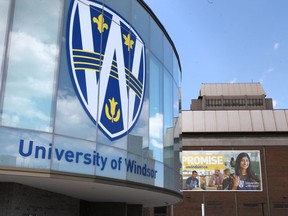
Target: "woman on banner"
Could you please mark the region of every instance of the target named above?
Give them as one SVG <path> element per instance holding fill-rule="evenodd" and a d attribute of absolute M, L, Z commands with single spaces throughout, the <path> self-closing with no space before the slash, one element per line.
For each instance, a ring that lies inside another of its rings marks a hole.
<path fill-rule="evenodd" d="M 233 178 L 233 183 L 232 190 L 260 190 L 260 181 L 258 177 L 254 171 L 252 170 L 250 157 L 247 153 L 243 152 L 237 156 L 237 158 L 235 164 L 235 175 L 231 178 Z"/>

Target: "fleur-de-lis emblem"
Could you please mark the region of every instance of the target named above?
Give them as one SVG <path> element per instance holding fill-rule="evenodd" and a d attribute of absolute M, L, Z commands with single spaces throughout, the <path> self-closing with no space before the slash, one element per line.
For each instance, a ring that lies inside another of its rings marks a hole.
<path fill-rule="evenodd" d="M 131 36 L 129 33 L 127 36 L 123 34 L 124 42 L 125 40 L 124 44 L 128 47 L 128 51 L 131 51 L 129 50 L 133 48 L 134 41 L 132 39 L 131 41 Z"/>
<path fill-rule="evenodd" d="M 101 14 L 97 17 L 99 18 L 93 17 L 93 23 L 96 23 L 98 25 L 97 28 L 100 33 L 103 33 L 105 28 L 107 30 L 108 30 L 108 26 L 106 22 L 105 24 L 105 18 L 104 20 L 103 14 Z"/>
<path fill-rule="evenodd" d="M 120 109 L 118 109 L 117 114 L 116 113 L 116 107 L 118 103 L 118 102 L 115 101 L 114 96 L 112 99 L 108 99 L 110 103 L 110 113 L 109 110 L 108 104 L 105 105 L 105 109 L 106 117 L 113 122 L 115 122 L 119 121 L 120 117 Z M 116 116 L 114 115 L 116 114 Z"/>

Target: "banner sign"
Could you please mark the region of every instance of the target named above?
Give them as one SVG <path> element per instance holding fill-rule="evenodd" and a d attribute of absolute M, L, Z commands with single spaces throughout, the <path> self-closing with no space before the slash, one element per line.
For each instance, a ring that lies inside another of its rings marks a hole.
<path fill-rule="evenodd" d="M 262 191 L 261 165 L 260 154 L 258 150 L 237 150 L 228 151 L 225 150 L 221 151 L 182 151 L 182 168 L 183 186 L 183 190 L 213 190 L 230 191 L 234 190 L 245 191 Z"/>
<path fill-rule="evenodd" d="M 217 168 L 222 169 L 226 168 L 225 167 L 225 158 L 223 154 L 194 154 L 196 155 L 191 154 L 183 153 L 183 167 L 185 167 L 185 170 L 202 170 L 203 168 L 206 170 L 213 170 Z"/>

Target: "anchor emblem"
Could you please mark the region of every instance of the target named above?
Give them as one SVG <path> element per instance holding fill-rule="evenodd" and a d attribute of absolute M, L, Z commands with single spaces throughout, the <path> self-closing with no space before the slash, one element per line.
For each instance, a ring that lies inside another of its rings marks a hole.
<path fill-rule="evenodd" d="M 110 103 L 110 113 L 109 110 L 108 104 L 105 105 L 105 113 L 107 118 L 113 122 L 111 123 L 115 122 L 118 122 L 120 118 L 120 110 L 119 108 L 115 117 L 115 115 L 116 107 L 118 103 L 118 102 L 115 101 L 114 96 L 112 99 L 108 99 Z"/>

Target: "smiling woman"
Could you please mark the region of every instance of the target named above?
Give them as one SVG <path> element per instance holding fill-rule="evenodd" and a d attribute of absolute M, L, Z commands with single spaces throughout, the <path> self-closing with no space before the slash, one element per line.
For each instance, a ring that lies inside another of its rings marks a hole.
<path fill-rule="evenodd" d="M 250 156 L 245 152 L 241 152 L 237 157 L 235 164 L 235 176 L 233 176 L 233 185 L 232 190 L 259 190 L 260 188 L 260 182 L 259 178 L 252 169 Z"/>

